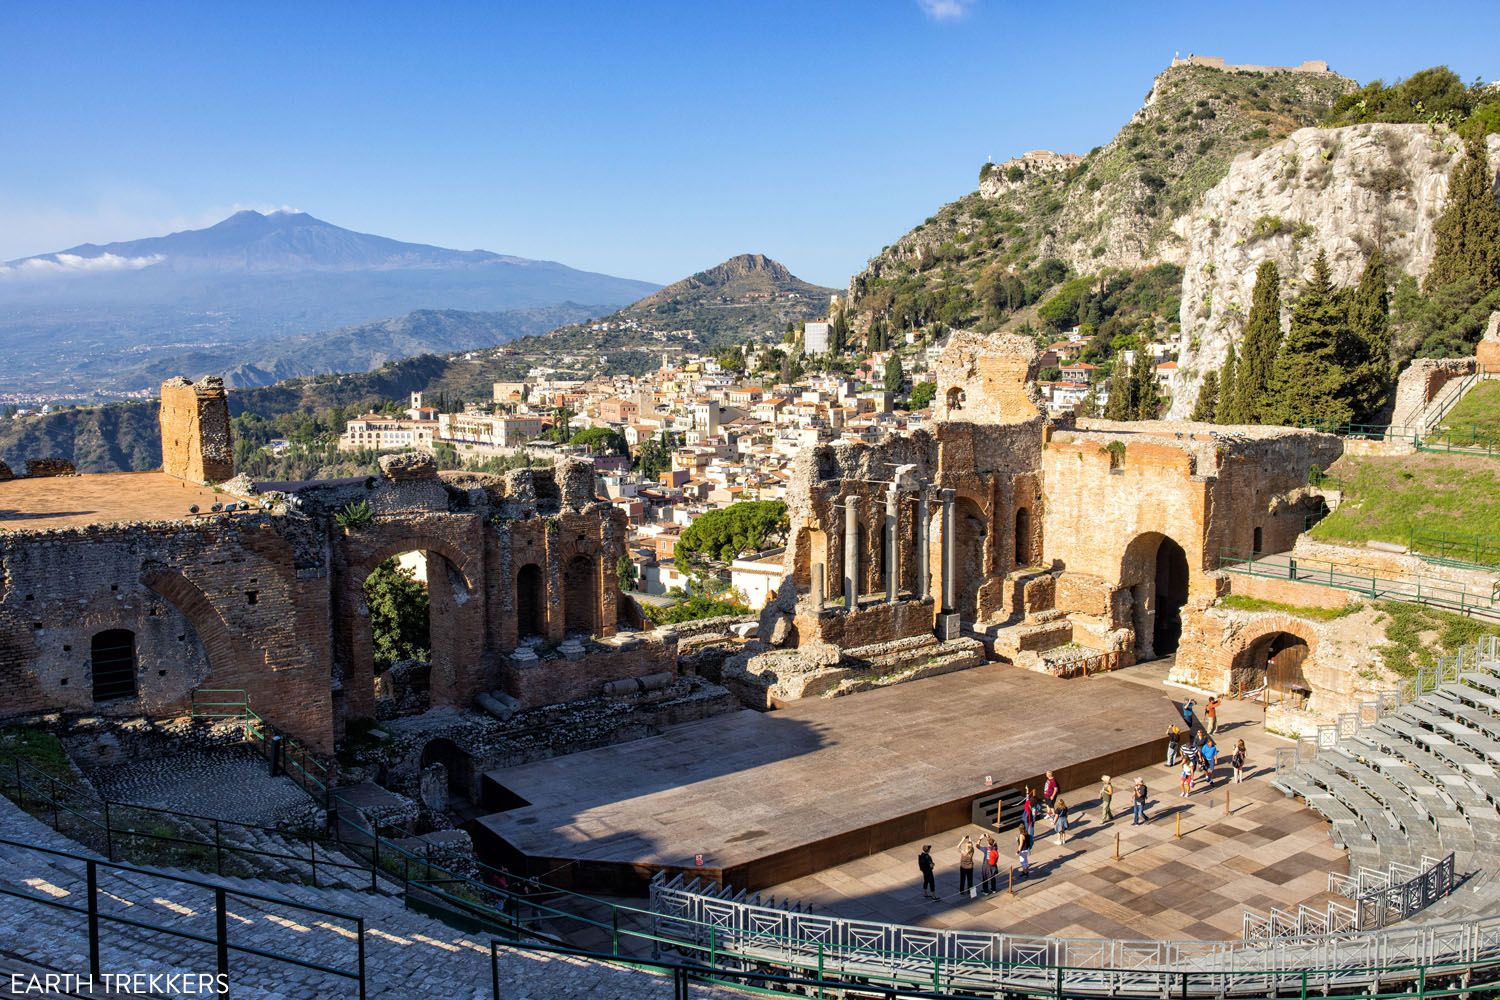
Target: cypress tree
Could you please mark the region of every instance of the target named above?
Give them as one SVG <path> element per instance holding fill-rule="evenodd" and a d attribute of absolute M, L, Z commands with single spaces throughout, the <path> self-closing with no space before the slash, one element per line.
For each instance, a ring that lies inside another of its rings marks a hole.
<path fill-rule="evenodd" d="M 1474 282 L 1480 296 L 1500 286 L 1500 209 L 1494 194 L 1495 173 L 1490 169 L 1483 139 L 1476 133 L 1466 141 L 1466 156 L 1455 166 L 1450 177 L 1447 204 L 1434 229 L 1436 239 L 1433 259 L 1426 283 L 1429 292 L 1440 286 L 1467 279 Z"/>
<path fill-rule="evenodd" d="M 1263 420 L 1293 426 L 1302 424 L 1337 425 L 1347 423 L 1353 415 L 1345 398 L 1346 375 L 1338 360 L 1338 342 L 1348 316 L 1331 282 L 1326 254 L 1320 252 L 1315 262 L 1312 279 L 1293 307 L 1290 329 L 1276 357 L 1270 380 L 1271 391 L 1262 410 Z"/>
<path fill-rule="evenodd" d="M 1096 418 L 1100 416 L 1100 410 L 1097 387 L 1097 383 L 1090 382 L 1088 389 L 1082 401 L 1082 416 L 1089 418 Z"/>
<path fill-rule="evenodd" d="M 1267 393 L 1282 337 L 1280 322 L 1280 280 L 1278 266 L 1272 261 L 1265 261 L 1258 269 L 1252 297 L 1252 303 L 1242 340 L 1230 422 L 1239 424 L 1264 423 Z"/>
<path fill-rule="evenodd" d="M 1233 344 L 1230 344 L 1223 368 L 1219 371 L 1218 386 L 1218 398 L 1213 417 L 1214 422 L 1221 424 L 1233 424 L 1233 407 L 1237 391 L 1236 352 Z"/>
<path fill-rule="evenodd" d="M 1368 261 L 1357 286 L 1348 297 L 1347 325 L 1339 344 L 1339 360 L 1346 374 L 1345 398 L 1356 420 L 1368 421 L 1383 407 L 1393 386 L 1394 372 L 1390 356 L 1392 337 L 1389 313 L 1388 273 L 1383 254 L 1377 250 Z"/>
<path fill-rule="evenodd" d="M 1122 364 L 1117 364 L 1112 373 L 1109 383 L 1108 398 L 1104 411 L 1104 419 L 1126 421 L 1132 419 L 1136 411 L 1136 400 L 1134 394 L 1134 383 L 1127 368 Z"/>
<path fill-rule="evenodd" d="M 1154 420 L 1158 418 L 1162 400 L 1158 385 L 1155 378 L 1154 359 L 1143 343 L 1142 347 L 1137 350 L 1131 374 L 1132 392 L 1134 399 L 1134 418 L 1140 420 Z"/>
<path fill-rule="evenodd" d="M 1211 370 L 1203 377 L 1195 403 L 1189 419 L 1195 422 L 1213 422 L 1220 396 L 1219 389 L 1220 370 Z"/>

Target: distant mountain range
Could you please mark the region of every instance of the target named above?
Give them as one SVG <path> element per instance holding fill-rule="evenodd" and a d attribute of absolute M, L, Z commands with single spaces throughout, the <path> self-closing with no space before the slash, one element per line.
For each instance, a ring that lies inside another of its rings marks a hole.
<path fill-rule="evenodd" d="M 834 289 L 813 285 L 793 275 L 784 265 L 762 254 L 742 254 L 660 289 L 606 317 L 554 331 L 546 336 L 574 347 L 592 343 L 600 349 L 654 349 L 666 344 L 710 350 L 780 333 L 788 322 L 796 324 L 825 317 Z M 683 331 L 680 336 L 664 341 L 641 335 L 640 328 L 665 333 Z"/>
<path fill-rule="evenodd" d="M 297 374 L 365 368 L 401 353 L 446 352 L 488 345 L 609 310 L 655 290 L 656 285 L 483 250 L 458 251 L 354 232 L 301 213 L 242 211 L 209 228 L 105 245 L 89 244 L 0 264 L 0 391 L 121 392 L 153 385 L 168 374 L 237 371 L 246 385 Z M 453 309 L 489 314 L 477 320 L 434 319 Z M 317 332 L 369 323 L 383 329 L 343 329 L 333 344 Z M 454 334 L 459 340 L 414 341 L 424 334 Z"/>

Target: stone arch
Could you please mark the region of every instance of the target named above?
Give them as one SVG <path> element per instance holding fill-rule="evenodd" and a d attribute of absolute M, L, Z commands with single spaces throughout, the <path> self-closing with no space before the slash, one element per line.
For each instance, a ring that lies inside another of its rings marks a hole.
<path fill-rule="evenodd" d="M 1313 657 L 1318 645 L 1318 635 L 1308 623 L 1284 615 L 1255 623 L 1236 639 L 1231 660 L 1230 689 L 1257 690 L 1268 684 L 1271 697 L 1293 698 L 1304 702 L 1312 696 L 1313 689 L 1303 669 L 1305 662 Z"/>
<path fill-rule="evenodd" d="M 474 573 L 474 557 L 445 538 L 419 531 L 403 530 L 382 538 L 349 562 L 335 598 L 336 657 L 344 671 L 342 688 L 350 717 L 373 716 L 374 665 L 372 627 L 364 599 L 363 583 L 381 562 L 405 552 L 416 551 L 426 555 L 429 600 L 430 686 L 432 705 L 464 703 L 483 687 L 484 607 Z"/>
<path fill-rule="evenodd" d="M 141 577 L 142 585 L 172 605 L 188 622 L 207 657 L 210 674 L 252 663 L 255 657 L 251 644 L 233 633 L 218 610 L 203 591 L 178 571 L 161 569 Z M 258 657 L 263 664 L 266 660 L 266 654 L 262 651 Z"/>
<path fill-rule="evenodd" d="M 991 530 L 979 503 L 968 497 L 960 496 L 955 500 L 954 519 L 955 536 L 953 551 L 955 562 L 955 609 L 963 620 L 972 622 L 978 619 L 979 593 L 988 575 L 987 541 Z"/>
<path fill-rule="evenodd" d="M 546 635 L 546 583 L 540 567 L 536 562 L 528 562 L 517 571 L 514 583 L 517 628 L 516 635 L 518 640 L 530 636 Z"/>
<path fill-rule="evenodd" d="M 419 769 L 423 770 L 435 763 L 443 765 L 447 773 L 447 786 L 450 793 L 469 799 L 473 797 L 474 774 L 473 758 L 450 739 L 442 736 L 429 741 L 423 748 L 419 760 Z"/>
<path fill-rule="evenodd" d="M 583 631 L 591 635 L 598 633 L 597 616 L 599 597 L 599 575 L 595 559 L 580 554 L 572 557 L 566 565 L 563 576 L 563 596 L 565 629 L 570 632 Z"/>
<path fill-rule="evenodd" d="M 1169 536 L 1153 531 L 1140 534 L 1130 542 L 1122 558 L 1121 586 L 1130 590 L 1137 659 L 1145 660 L 1176 653 L 1182 632 L 1182 609 L 1186 604 L 1191 582 L 1191 572 L 1184 547 Z"/>

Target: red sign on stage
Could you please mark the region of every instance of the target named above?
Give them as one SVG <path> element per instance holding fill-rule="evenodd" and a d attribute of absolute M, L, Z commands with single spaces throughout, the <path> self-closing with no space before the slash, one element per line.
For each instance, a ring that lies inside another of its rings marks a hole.
<path fill-rule="evenodd" d="M 700 854 L 695 855 L 695 865 L 699 867 L 703 866 L 704 862 L 704 855 L 700 853 Z"/>

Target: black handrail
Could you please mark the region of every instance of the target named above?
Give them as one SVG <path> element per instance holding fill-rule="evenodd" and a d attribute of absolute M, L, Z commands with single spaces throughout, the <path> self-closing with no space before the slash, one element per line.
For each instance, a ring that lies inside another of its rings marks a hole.
<path fill-rule="evenodd" d="M 86 906 L 80 907 L 49 897 L 25 892 L 0 884 L 0 894 L 87 916 L 90 971 L 95 978 L 101 977 L 100 949 L 102 922 L 115 923 L 217 946 L 217 974 L 227 977 L 229 973 L 228 953 L 234 951 L 358 981 L 361 1000 L 366 998 L 365 918 L 359 915 L 161 871 L 0 838 L 0 845 L 84 863 L 88 897 Z M 287 907 L 325 917 L 352 922 L 356 926 L 357 964 L 354 971 L 321 964 L 247 945 L 236 944 L 229 940 L 226 903 L 229 896 Z M 155 924 L 101 911 L 99 905 L 98 871 L 101 867 L 113 871 L 159 879 L 212 891 L 215 898 L 215 932 L 212 937 L 175 927 Z"/>
<path fill-rule="evenodd" d="M 103 832 L 106 842 L 106 856 L 112 861 L 115 856 L 115 840 L 131 838 L 214 849 L 216 874 L 223 874 L 223 861 L 226 853 L 308 864 L 315 888 L 319 864 L 328 869 L 366 872 L 366 865 L 317 857 L 318 839 L 307 837 L 308 855 L 280 852 L 223 843 L 222 831 L 225 826 L 286 837 L 288 832 L 273 827 L 108 799 L 89 790 L 64 782 L 15 755 L 10 755 L 14 764 L 14 781 L 20 806 L 26 807 L 27 792 L 52 809 L 52 828 L 62 830 L 58 815 L 65 813 Z M 188 820 L 214 824 L 214 835 L 212 840 L 143 832 L 116 823 L 121 808 L 173 820 Z M 63 802 L 58 794 L 59 788 L 81 799 L 98 803 L 102 821 Z M 22 777 L 22 767 L 49 781 L 48 789 L 43 789 Z"/>

